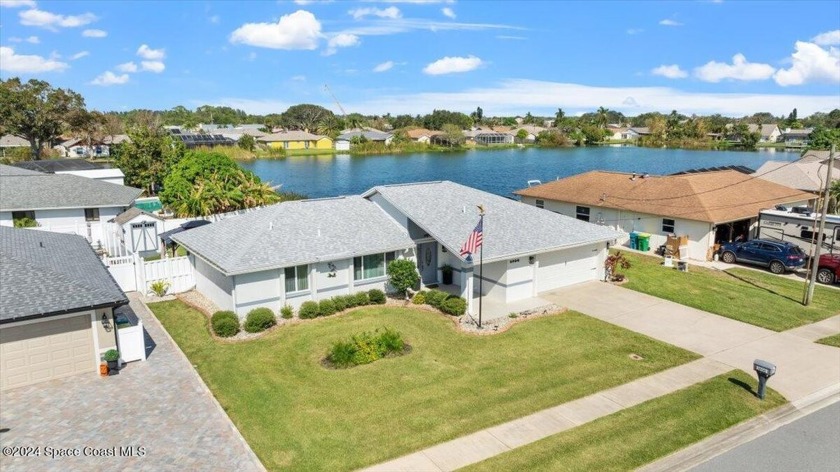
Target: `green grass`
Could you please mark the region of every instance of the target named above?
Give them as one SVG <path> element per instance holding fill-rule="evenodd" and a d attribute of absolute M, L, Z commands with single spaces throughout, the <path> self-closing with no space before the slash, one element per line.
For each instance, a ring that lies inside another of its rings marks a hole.
<path fill-rule="evenodd" d="M 523 470 L 580 471 L 622 471 L 635 469 L 748 419 L 784 404 L 787 400 L 769 388 L 764 401 L 759 400 L 742 385 L 756 385 L 756 380 L 742 371 L 732 371 L 706 381 L 596 420 L 484 461 L 462 470 L 475 471 Z"/>
<path fill-rule="evenodd" d="M 807 307 L 801 304 L 803 283 L 756 270 L 737 268 L 721 271 L 691 265 L 688 272 L 680 272 L 674 269 L 667 269 L 661 266 L 662 259 L 624 252 L 633 267 L 621 272 L 627 275 L 629 280 L 624 287 L 702 310 L 776 331 L 783 331 L 825 319 L 840 313 L 840 297 L 835 290 L 818 286 L 811 304 Z"/>
<path fill-rule="evenodd" d="M 840 334 L 835 335 L 831 336 L 824 338 L 823 338 L 817 341 L 819 343 L 831 346 L 840 348 Z"/>
<path fill-rule="evenodd" d="M 192 362 L 256 453 L 270 470 L 346 470 L 374 464 L 639 378 L 697 358 L 695 354 L 575 312 L 531 320 L 495 336 L 472 336 L 456 332 L 450 318 L 409 308 L 367 307 L 339 317 L 283 327 L 259 339 L 241 343 L 216 342 L 209 336 L 206 317 L 177 300 L 149 305 Z M 319 364 L 334 341 L 345 339 L 348 335 L 387 326 L 398 330 L 412 347 L 410 354 L 344 370 L 327 370 Z M 645 357 L 642 362 L 629 359 L 631 352 Z"/>

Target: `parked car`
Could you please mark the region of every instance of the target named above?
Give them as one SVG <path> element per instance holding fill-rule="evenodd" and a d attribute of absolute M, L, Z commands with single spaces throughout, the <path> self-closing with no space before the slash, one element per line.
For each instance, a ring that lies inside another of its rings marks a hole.
<path fill-rule="evenodd" d="M 824 284 L 830 284 L 840 282 L 840 254 L 824 254 L 820 256 L 818 266 L 817 281 Z"/>
<path fill-rule="evenodd" d="M 801 267 L 805 264 L 806 256 L 800 247 L 789 242 L 781 242 L 758 239 L 745 242 L 736 242 L 725 244 L 721 247 L 721 260 L 727 263 L 734 263 L 739 262 L 767 267 L 773 274 L 781 274 L 787 271 L 792 271 Z"/>

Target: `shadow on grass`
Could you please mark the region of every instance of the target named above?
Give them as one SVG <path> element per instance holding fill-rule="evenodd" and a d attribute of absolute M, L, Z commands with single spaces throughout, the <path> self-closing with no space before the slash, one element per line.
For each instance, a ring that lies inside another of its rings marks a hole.
<path fill-rule="evenodd" d="M 751 385 L 747 383 L 733 377 L 729 377 L 728 380 L 732 383 L 744 389 L 753 395 L 757 395 L 757 392 L 753 389 Z"/>
<path fill-rule="evenodd" d="M 733 273 L 728 270 L 721 271 L 729 276 L 734 278 L 754 287 L 765 291 L 773 295 L 775 295 L 781 298 L 787 299 L 796 303 L 801 303 L 801 300 L 795 299 L 791 297 L 781 294 L 773 290 L 763 286 L 759 285 L 752 281 L 737 275 Z"/>

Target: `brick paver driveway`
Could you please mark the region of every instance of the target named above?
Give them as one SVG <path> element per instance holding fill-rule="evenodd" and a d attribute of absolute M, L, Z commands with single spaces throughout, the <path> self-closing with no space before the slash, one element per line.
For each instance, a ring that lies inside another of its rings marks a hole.
<path fill-rule="evenodd" d="M 143 322 L 151 339 L 147 341 L 147 350 L 153 345 L 147 361 L 130 363 L 117 376 L 102 378 L 95 375 L 81 375 L 12 390 L 0 394 L 0 446 L 40 447 L 40 457 L 27 458 L 0 456 L 0 469 L 7 470 L 223 470 L 251 471 L 264 469 L 231 422 L 212 397 L 192 367 L 169 339 L 158 322 L 132 292 L 130 307 Z M 48 447 L 79 450 L 81 457 L 64 457 L 52 459 L 46 456 Z M 134 455 L 120 456 L 120 447 L 135 446 Z M 105 457 L 90 455 L 95 452 L 87 448 L 97 449 Z M 116 457 L 106 456 L 115 451 Z"/>

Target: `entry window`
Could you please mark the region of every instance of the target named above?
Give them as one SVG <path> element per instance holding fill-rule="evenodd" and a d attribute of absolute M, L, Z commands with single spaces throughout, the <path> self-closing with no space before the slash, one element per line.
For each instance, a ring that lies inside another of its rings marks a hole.
<path fill-rule="evenodd" d="M 85 214 L 85 220 L 89 222 L 94 221 L 99 221 L 100 219 L 99 209 L 97 208 L 90 208 L 84 210 Z"/>
<path fill-rule="evenodd" d="M 662 232 L 670 234 L 675 233 L 675 220 L 673 219 L 663 219 L 662 222 Z"/>
<path fill-rule="evenodd" d="M 537 208 L 544 208 L 544 200 L 538 199 L 536 199 L 536 203 L 535 204 Z"/>
<path fill-rule="evenodd" d="M 576 208 L 576 219 L 588 222 L 590 221 L 590 207 L 578 206 Z"/>
<path fill-rule="evenodd" d="M 309 289 L 308 284 L 308 275 L 309 271 L 308 265 L 302 265 L 298 266 L 285 268 L 285 287 L 286 293 L 305 291 Z"/>
<path fill-rule="evenodd" d="M 394 260 L 394 252 L 382 253 L 363 256 L 354 258 L 354 280 L 364 280 L 377 278 L 386 276 L 387 270 L 386 268 L 388 263 Z"/>

